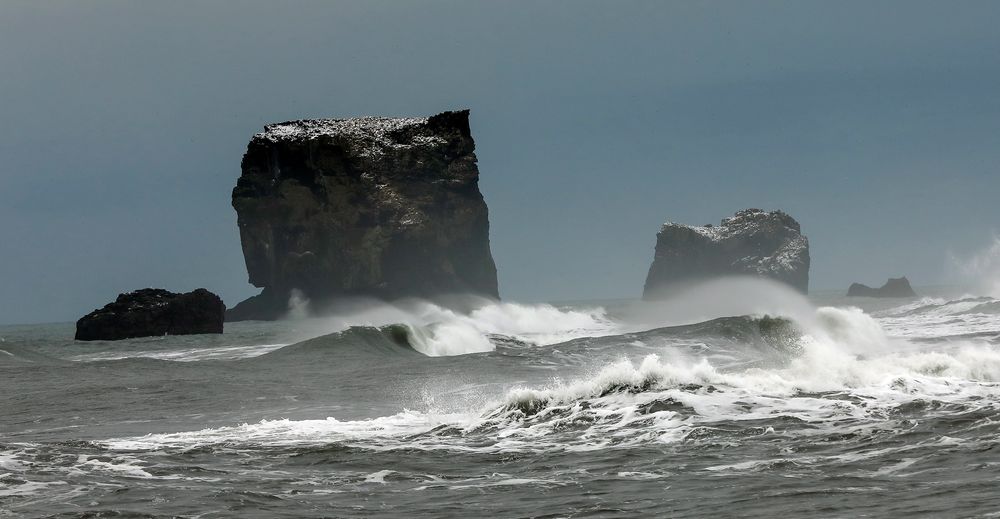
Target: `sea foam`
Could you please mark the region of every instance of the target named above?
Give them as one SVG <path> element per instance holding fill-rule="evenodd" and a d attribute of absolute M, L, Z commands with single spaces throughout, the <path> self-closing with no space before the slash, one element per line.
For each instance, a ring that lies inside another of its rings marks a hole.
<path fill-rule="evenodd" d="M 701 431 L 720 423 L 747 423 L 744 434 L 787 434 L 777 425 L 759 429 L 754 423 L 809 423 L 795 434 L 855 433 L 879 428 L 895 409 L 927 402 L 945 402 L 962 411 L 992 405 L 1000 396 L 1000 351 L 981 341 L 958 341 L 941 345 L 921 345 L 887 335 L 875 318 L 855 308 L 822 307 L 797 324 L 801 331 L 797 354 L 777 365 L 734 370 L 716 366 L 706 357 L 687 357 L 665 347 L 662 352 L 607 362 L 572 380 L 553 379 L 550 384 L 509 387 L 477 407 L 443 412 L 437 409 L 405 410 L 397 414 L 361 420 L 268 420 L 228 427 L 110 440 L 104 444 L 113 450 L 185 449 L 210 445 L 225 449 L 247 444 L 287 445 L 339 443 L 371 450 L 434 449 L 486 452 L 531 451 L 550 449 L 586 450 L 655 442 L 675 443 L 701 438 Z M 516 315 L 522 308 L 499 315 Z M 775 421 L 783 417 L 794 422 Z"/>
<path fill-rule="evenodd" d="M 520 341 L 541 345 L 558 343 L 581 337 L 609 335 L 621 332 L 619 325 L 606 315 L 606 311 L 601 307 L 562 309 L 550 304 L 524 304 L 483 300 L 476 302 L 470 310 L 463 312 L 422 300 L 407 300 L 392 304 L 374 303 L 332 316 L 311 319 L 300 326 L 309 337 L 338 332 L 357 326 L 380 327 L 397 323 L 409 327 L 411 345 L 418 351 L 429 356 L 445 356 L 492 351 L 496 347 L 490 340 L 490 336 L 496 335 L 514 338 Z"/>

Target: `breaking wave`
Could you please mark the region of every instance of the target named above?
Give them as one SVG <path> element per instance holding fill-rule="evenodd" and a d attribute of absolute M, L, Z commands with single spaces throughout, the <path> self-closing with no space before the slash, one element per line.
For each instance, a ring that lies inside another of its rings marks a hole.
<path fill-rule="evenodd" d="M 252 323 L 228 338 L 191 337 L 133 341 L 114 349 L 98 343 L 69 359 L 30 358 L 20 338 L 0 345 L 0 366 L 20 377 L 12 382 L 20 388 L 39 372 L 33 361 L 65 380 L 41 406 L 33 404 L 38 389 L 14 396 L 23 405 L 12 419 L 33 434 L 0 439 L 0 501 L 63 515 L 104 514 L 100 504 L 128 488 L 134 508 L 107 511 L 107 515 L 138 514 L 162 495 L 183 496 L 171 513 L 187 514 L 191 494 L 242 516 L 247 509 L 278 516 L 292 503 L 317 503 L 326 515 L 347 516 L 385 495 L 427 495 L 422 515 L 441 515 L 437 497 L 443 490 L 465 499 L 491 486 L 530 488 L 550 496 L 560 486 L 575 500 L 581 487 L 599 485 L 636 503 L 666 487 L 717 488 L 718 483 L 743 489 L 751 499 L 763 492 L 844 497 L 830 482 L 858 481 L 857 488 L 896 496 L 898 489 L 977 485 L 983 499 L 996 495 L 989 483 L 997 467 L 988 457 L 1000 436 L 1000 332 L 993 298 L 923 299 L 868 314 L 857 308 L 813 307 L 797 295 L 763 283 L 717 283 L 662 304 L 607 303 L 607 309 L 488 302 L 452 310 L 424 302 L 372 305 L 336 317 L 302 319 L 260 327 Z M 731 501 L 709 510 L 697 493 L 685 515 L 726 515 Z M 972 516 L 975 504 L 960 510 L 947 493 L 939 508 L 912 508 Z M 72 379 L 84 379 L 94 391 L 78 402 L 62 403 L 66 395 L 80 392 Z M 158 356 L 154 359 L 95 360 L 111 353 Z M 639 515 L 672 515 L 674 502 Z M 508 492 L 526 506 L 516 514 L 531 516 L 533 503 Z M 63 420 L 37 423 L 38 409 Z M 191 349 L 198 342 L 210 347 L 197 359 Z M 143 401 L 162 399 L 167 406 L 143 406 Z M 160 418 L 174 410 L 199 414 Z M 57 344 L 42 353 L 63 355 Z M 186 366 L 171 360 L 204 360 Z M 402 507 L 382 511 L 398 516 Z"/>
<path fill-rule="evenodd" d="M 1000 323 L 996 320 L 1000 312 L 1000 301 L 991 297 L 965 297 L 953 300 L 926 297 L 909 304 L 875 313 L 881 326 L 891 335 L 915 340 L 948 341 L 956 339 L 979 337 L 988 339 L 994 342 L 1000 342 Z"/>
<path fill-rule="evenodd" d="M 311 336 L 323 335 L 346 330 L 352 327 L 382 327 L 390 325 L 401 325 L 409 328 L 410 344 L 415 350 L 429 356 L 445 356 L 492 351 L 496 348 L 490 337 L 495 335 L 513 338 L 519 341 L 541 345 L 557 343 L 579 337 L 608 335 L 620 332 L 620 328 L 601 307 L 578 309 L 561 309 L 549 304 L 520 304 L 478 300 L 467 313 L 451 309 L 426 301 L 410 300 L 391 304 L 364 305 L 360 308 L 334 316 L 312 319 L 302 325 L 304 331 Z"/>
<path fill-rule="evenodd" d="M 29 348 L 14 344 L 0 342 L 0 366 L 37 363 L 40 364 L 46 364 L 64 362 L 59 359 L 33 351 Z"/>
<path fill-rule="evenodd" d="M 704 358 L 688 358 L 670 351 L 611 361 L 568 381 L 554 379 L 549 385 L 513 386 L 486 400 L 490 403 L 474 409 L 429 408 L 363 420 L 266 420 L 252 424 L 106 441 L 106 447 L 115 450 L 147 450 L 202 447 L 235 448 L 247 443 L 274 445 L 321 445 L 333 443 L 372 450 L 433 449 L 486 452 L 608 448 L 625 445 L 682 442 L 749 434 L 835 434 L 877 429 L 911 411 L 920 410 L 928 418 L 985 409 L 996 414 L 1000 397 L 1000 352 L 984 342 L 966 341 L 929 348 L 887 335 L 875 319 L 859 310 L 823 307 L 807 325 L 797 324 L 794 353 L 775 366 L 731 370 Z M 401 342 L 400 329 L 356 329 L 347 333 Z M 708 330 L 715 333 L 740 321 L 720 321 Z"/>
<path fill-rule="evenodd" d="M 601 306 L 562 308 L 549 304 L 523 304 L 472 298 L 463 301 L 466 311 L 460 311 L 422 300 L 404 300 L 391 304 L 360 301 L 352 308 L 341 309 L 337 315 L 312 319 L 302 324 L 304 333 L 311 337 L 343 331 L 353 327 L 383 327 L 389 325 L 403 325 L 409 328 L 409 343 L 417 351 L 429 356 L 447 356 L 494 351 L 498 337 L 535 345 L 553 345 L 580 338 L 613 336 L 661 327 L 703 322 L 722 317 L 749 315 L 777 315 L 808 323 L 813 317 L 813 308 L 801 294 L 779 283 L 762 279 L 737 277 L 709 281 L 679 293 L 668 299 L 627 307 L 614 316 Z"/>

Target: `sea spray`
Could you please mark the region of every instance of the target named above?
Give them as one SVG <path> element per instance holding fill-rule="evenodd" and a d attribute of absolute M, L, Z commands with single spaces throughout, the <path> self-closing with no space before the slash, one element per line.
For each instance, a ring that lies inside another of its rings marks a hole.
<path fill-rule="evenodd" d="M 285 316 L 286 319 L 298 320 L 307 319 L 310 315 L 310 300 L 304 293 L 304 292 L 298 289 L 293 289 L 290 291 L 289 300 L 287 306 L 288 310 Z"/>
<path fill-rule="evenodd" d="M 427 301 L 412 299 L 399 301 L 392 304 L 374 301 L 359 301 L 334 315 L 313 318 L 297 323 L 304 339 L 341 331 L 357 326 L 378 327 L 394 324 L 406 325 L 411 331 L 411 347 L 429 356 L 446 356 L 485 352 L 496 348 L 489 338 L 494 335 L 510 337 L 531 344 L 553 344 L 579 337 L 610 335 L 621 331 L 617 323 L 606 315 L 606 311 L 600 307 L 569 309 L 561 309 L 549 304 L 523 304 L 493 301 L 477 298 L 465 312 Z"/>
<path fill-rule="evenodd" d="M 800 322 L 808 322 L 814 318 L 814 308 L 804 295 L 782 283 L 760 278 L 735 276 L 715 279 L 690 286 L 670 294 L 660 300 L 639 302 L 631 305 L 622 311 L 621 317 L 631 331 L 702 322 L 719 317 L 750 315 L 767 315 L 788 317 Z"/>
<path fill-rule="evenodd" d="M 549 384 L 517 385 L 482 403 L 463 410 L 445 410 L 434 393 L 422 395 L 426 410 L 405 410 L 397 414 L 359 420 L 268 420 L 236 426 L 113 440 L 105 444 L 115 450 L 148 450 L 222 445 L 230 447 L 261 442 L 278 445 L 343 443 L 373 450 L 418 449 L 499 452 L 563 449 L 590 449 L 647 443 L 685 441 L 710 424 L 771 421 L 784 417 L 805 423 L 826 433 L 878 426 L 895 409 L 935 400 L 967 410 L 989 405 L 1000 397 L 1000 351 L 982 342 L 970 341 L 929 349 L 887 337 L 875 320 L 857 309 L 820 307 L 810 327 L 802 326 L 799 352 L 782 364 L 767 368 L 725 369 L 706 358 L 681 354 L 667 347 L 661 354 L 619 358 L 575 379 L 554 378 Z"/>
<path fill-rule="evenodd" d="M 984 248 L 968 256 L 963 256 L 953 253 L 949 253 L 949 263 L 952 271 L 956 274 L 963 284 L 970 286 L 977 293 L 974 295 L 986 295 L 996 298 L 1000 298 L 1000 235 L 994 235 L 991 242 Z"/>

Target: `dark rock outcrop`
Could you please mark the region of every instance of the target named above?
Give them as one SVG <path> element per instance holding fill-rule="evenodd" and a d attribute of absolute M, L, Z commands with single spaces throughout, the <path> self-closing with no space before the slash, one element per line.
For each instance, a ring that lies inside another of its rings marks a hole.
<path fill-rule="evenodd" d="M 801 232 L 799 223 L 782 211 L 765 212 L 759 209 L 746 209 L 738 212 L 732 217 L 723 219 L 719 226 L 708 225 L 700 227 L 667 222 L 657 234 L 654 258 L 646 279 L 643 297 L 649 299 L 666 296 L 670 291 L 692 283 L 718 277 L 737 275 L 761 276 L 786 283 L 805 293 L 808 289 L 808 271 L 810 262 L 808 240 Z"/>
<path fill-rule="evenodd" d="M 242 162 L 242 174 L 233 192 L 232 203 L 236 211 L 250 284 L 263 288 L 262 293 L 243 302 L 227 312 L 227 320 L 277 319 L 287 312 L 290 295 L 296 290 L 315 305 L 350 296 L 366 296 L 388 300 L 406 297 L 432 297 L 451 294 L 475 294 L 498 298 L 496 270 L 490 251 L 487 207 L 478 187 L 479 173 L 467 111 L 456 111 L 425 118 L 379 118 L 304 120 L 269 125 L 251 139 Z"/>
<path fill-rule="evenodd" d="M 916 297 L 917 295 L 912 288 L 906 276 L 898 278 L 889 278 L 887 282 L 882 286 L 878 288 L 874 288 L 860 283 L 854 283 L 848 288 L 847 297 Z"/>
<path fill-rule="evenodd" d="M 114 340 L 150 336 L 222 333 L 225 307 L 220 297 L 205 289 L 200 288 L 188 293 L 175 293 L 160 289 L 147 288 L 119 295 L 115 301 L 86 315 L 77 321 L 75 339 L 83 341 L 96 340 Z"/>

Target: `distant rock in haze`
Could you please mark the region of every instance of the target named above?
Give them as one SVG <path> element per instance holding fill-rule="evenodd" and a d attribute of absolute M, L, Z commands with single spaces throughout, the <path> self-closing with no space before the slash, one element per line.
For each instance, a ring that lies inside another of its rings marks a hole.
<path fill-rule="evenodd" d="M 672 289 L 707 279 L 737 275 L 759 276 L 783 282 L 804 293 L 808 291 L 808 272 L 810 263 L 808 239 L 801 232 L 799 223 L 786 213 L 778 210 L 769 212 L 758 209 L 746 209 L 737 212 L 733 217 L 723 219 L 720 225 L 693 226 L 669 222 L 663 225 L 657 236 L 654 258 L 646 279 L 643 299 L 654 299 L 667 296 Z"/>
<path fill-rule="evenodd" d="M 203 287 L 188 293 L 175 293 L 160 289 L 147 288 L 119 295 L 115 301 L 86 315 L 77 321 L 75 339 L 83 341 L 96 340 L 114 340 L 150 336 L 222 333 L 225 308 L 223 300 Z"/>
<path fill-rule="evenodd" d="M 319 305 L 341 297 L 364 296 L 385 299 L 461 294 L 498 297 L 496 268 L 490 252 L 488 210 L 478 186 L 479 175 L 468 110 L 441 113 L 428 118 L 365 118 L 306 120 L 268 125 L 251 139 L 242 162 L 242 174 L 232 194 L 250 283 L 264 291 L 227 311 L 227 320 L 276 319 L 286 314 L 292 293 Z"/>
<path fill-rule="evenodd" d="M 854 283 L 848 288 L 847 296 L 852 297 L 916 297 L 917 295 L 912 288 L 906 276 L 898 278 L 889 278 L 887 282 L 879 288 L 873 288 L 863 284 L 858 283 Z"/>

